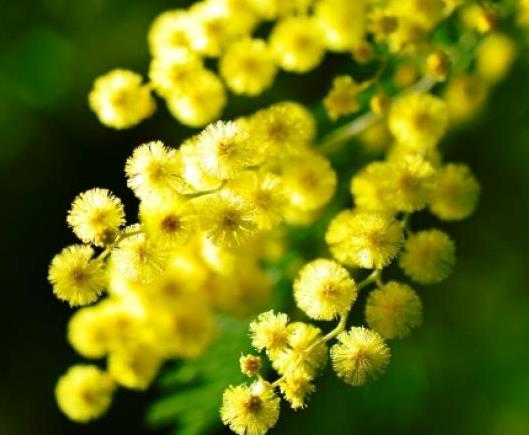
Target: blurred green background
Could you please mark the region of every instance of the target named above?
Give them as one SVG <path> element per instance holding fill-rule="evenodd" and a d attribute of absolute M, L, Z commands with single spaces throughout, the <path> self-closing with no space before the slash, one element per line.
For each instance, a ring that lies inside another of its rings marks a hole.
<path fill-rule="evenodd" d="M 122 167 L 133 146 L 156 138 L 175 145 L 190 132 L 176 123 L 162 106 L 153 118 L 134 129 L 118 132 L 101 126 L 87 107 L 86 97 L 94 77 L 118 65 L 145 73 L 149 61 L 145 36 L 150 22 L 160 11 L 189 3 L 163 0 L 45 0 L 12 2 L 0 1 L 0 112 L 1 284 L 0 435 L 48 435 L 169 433 L 169 430 L 147 431 L 144 416 L 148 404 L 158 395 L 156 386 L 146 393 L 119 392 L 107 417 L 91 425 L 81 426 L 70 423 L 58 411 L 52 394 L 55 380 L 70 364 L 81 361 L 65 341 L 65 328 L 71 309 L 54 298 L 45 277 L 50 258 L 73 239 L 65 224 L 65 213 L 75 194 L 94 186 L 108 187 L 125 200 L 130 218 L 136 214 L 135 201 L 125 186 Z M 444 146 L 447 160 L 468 162 L 482 183 L 482 200 L 476 215 L 463 223 L 444 225 L 457 242 L 459 259 L 454 275 L 441 285 L 421 290 L 425 307 L 425 325 L 410 338 L 392 345 L 393 362 L 383 379 L 360 389 L 346 387 L 329 371 L 319 382 L 319 388 L 306 411 L 295 413 L 286 410 L 273 434 L 412 434 L 529 435 L 529 138 L 529 55 L 523 53 L 509 78 L 496 89 L 480 120 L 450 135 Z M 340 67 L 336 59 L 329 59 L 318 73 L 301 79 L 283 74 L 275 90 L 259 100 L 234 99 L 226 116 L 250 112 L 255 108 L 286 97 L 314 104 L 329 86 L 333 70 Z M 421 219 L 420 224 L 431 225 L 433 221 Z"/>

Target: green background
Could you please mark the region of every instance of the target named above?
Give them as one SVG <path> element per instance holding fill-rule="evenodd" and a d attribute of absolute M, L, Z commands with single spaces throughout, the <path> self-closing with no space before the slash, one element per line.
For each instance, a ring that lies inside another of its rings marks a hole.
<path fill-rule="evenodd" d="M 144 416 L 148 404 L 159 394 L 155 386 L 148 393 L 119 392 L 107 417 L 86 427 L 70 423 L 57 410 L 52 393 L 56 379 L 70 364 L 81 361 L 65 342 L 65 328 L 71 309 L 54 298 L 45 277 L 50 257 L 75 240 L 65 225 L 65 214 L 74 195 L 93 186 L 108 187 L 124 199 L 129 217 L 133 220 L 137 206 L 123 179 L 123 163 L 135 145 L 155 138 L 176 145 L 191 132 L 176 123 L 162 106 L 153 118 L 133 129 L 120 132 L 102 127 L 88 109 L 86 97 L 94 77 L 118 65 L 145 73 L 148 63 L 145 33 L 151 20 L 159 12 L 188 2 L 153 0 L 50 0 L 36 1 L 0 2 L 0 196 L 1 218 L 0 377 L 0 435 L 46 435 L 170 433 L 165 430 L 147 432 Z M 475 216 L 463 223 L 443 225 L 457 242 L 459 261 L 453 276 L 440 285 L 420 290 L 425 308 L 424 326 L 407 340 L 392 344 L 393 358 L 387 374 L 379 381 L 359 389 L 345 386 L 330 372 L 317 382 L 319 389 L 306 410 L 296 413 L 285 410 L 274 434 L 412 434 L 529 435 L 529 89 L 529 56 L 523 51 L 511 75 L 495 91 L 480 120 L 451 134 L 443 144 L 446 159 L 469 163 L 482 184 L 482 200 Z M 290 97 L 311 104 L 321 98 L 341 64 L 338 58 L 329 58 L 315 74 L 300 78 L 282 73 L 275 89 L 258 100 L 232 99 L 227 117 L 248 112 L 271 102 Z M 434 226 L 435 221 L 420 215 L 416 226 Z"/>

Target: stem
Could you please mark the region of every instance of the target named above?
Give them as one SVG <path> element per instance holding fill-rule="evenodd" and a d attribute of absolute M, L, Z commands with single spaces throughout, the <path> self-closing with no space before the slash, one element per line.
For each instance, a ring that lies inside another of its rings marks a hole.
<path fill-rule="evenodd" d="M 337 150 L 341 144 L 361 133 L 383 118 L 384 116 L 375 114 L 372 112 L 366 112 L 353 120 L 349 123 L 341 127 L 336 129 L 323 138 L 322 142 L 315 149 L 323 154 L 330 154 Z M 425 92 L 430 90 L 436 82 L 431 77 L 424 77 L 413 85 L 404 90 L 395 96 L 394 98 L 399 98 L 404 95 L 414 92 Z"/>
<path fill-rule="evenodd" d="M 142 234 L 142 230 L 136 230 L 127 232 L 126 229 L 120 231 L 113 241 L 108 245 L 105 248 L 95 259 L 95 261 L 104 261 L 115 247 L 118 243 L 127 238 L 137 235 Z"/>

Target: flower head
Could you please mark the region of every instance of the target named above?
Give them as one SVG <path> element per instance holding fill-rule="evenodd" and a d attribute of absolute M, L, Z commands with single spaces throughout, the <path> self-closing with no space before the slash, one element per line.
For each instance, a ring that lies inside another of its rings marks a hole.
<path fill-rule="evenodd" d="M 312 378 L 305 374 L 299 373 L 284 378 L 279 384 L 280 389 L 286 399 L 290 404 L 291 408 L 295 410 L 300 409 L 305 407 L 308 396 L 314 392 L 315 388 L 312 382 Z"/>
<path fill-rule="evenodd" d="M 352 77 L 347 75 L 334 77 L 332 88 L 324 99 L 324 105 L 328 115 L 333 120 L 335 120 L 342 116 L 351 114 L 356 112 L 360 109 L 360 105 L 358 99 L 359 88 Z"/>
<path fill-rule="evenodd" d="M 255 349 L 260 351 L 264 349 L 269 356 L 282 350 L 285 348 L 288 342 L 288 331 L 287 327 L 289 319 L 287 315 L 283 313 L 274 313 L 273 310 L 260 314 L 257 319 L 250 324 L 250 333 L 252 340 L 252 344 Z"/>

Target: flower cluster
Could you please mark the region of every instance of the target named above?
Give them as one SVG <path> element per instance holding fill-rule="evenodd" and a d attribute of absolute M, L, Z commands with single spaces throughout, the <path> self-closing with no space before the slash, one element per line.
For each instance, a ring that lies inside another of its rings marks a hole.
<path fill-rule="evenodd" d="M 261 110 L 251 116 L 234 121 L 213 123 L 176 149 L 155 141 L 144 144 L 135 149 L 127 161 L 125 170 L 128 185 L 140 201 L 138 223 L 126 226 L 124 208 L 120 200 L 106 189 L 96 188 L 81 193 L 73 202 L 66 221 L 83 244 L 68 246 L 53 259 L 48 273 L 56 296 L 75 307 L 93 304 L 105 292 L 109 295 L 97 304 L 82 308 L 73 315 L 68 327 L 68 340 L 83 357 L 96 359 L 106 357 L 108 374 L 114 382 L 127 388 L 144 389 L 150 384 L 165 359 L 196 356 L 203 352 L 213 337 L 215 324 L 213 314 L 217 310 L 243 315 L 267 305 L 273 282 L 261 267 L 261 261 L 274 256 L 272 245 L 282 245 L 280 225 L 284 221 L 292 223 L 310 221 L 335 193 L 336 175 L 327 159 L 308 148 L 315 133 L 315 121 L 304 107 L 292 102 L 283 102 Z M 91 388 L 98 388 L 91 372 L 73 369 L 58 383 L 57 396 L 62 409 L 73 419 L 83 421 L 96 416 L 106 408 L 107 400 L 95 403 L 90 413 L 91 395 L 84 394 Z M 81 418 L 64 404 L 72 400 L 85 403 L 86 411 Z M 110 395 L 111 388 L 94 391 L 95 396 Z"/>
<path fill-rule="evenodd" d="M 132 127 L 153 114 L 156 104 L 153 92 L 164 99 L 170 112 L 184 125 L 205 128 L 175 148 L 154 140 L 136 148 L 125 164 L 127 184 L 140 202 L 137 223 L 127 224 L 122 201 L 106 189 L 95 188 L 80 194 L 73 202 L 66 220 L 81 243 L 67 247 L 52 260 L 48 275 L 56 297 L 79 309 L 68 324 L 68 341 L 86 359 L 106 359 L 106 371 L 94 365 L 75 365 L 57 382 L 56 395 L 61 410 L 75 421 L 85 422 L 101 416 L 109 407 L 115 388 L 147 389 L 166 359 L 191 358 L 203 353 L 215 335 L 215 311 L 245 316 L 264 310 L 275 283 L 262 264 L 283 257 L 288 225 L 311 225 L 334 196 L 338 178 L 327 155 L 357 136 L 366 146 L 384 156 L 355 172 L 349 182 L 353 206 L 344 208 L 331 219 L 325 233 L 326 251 L 302 266 L 293 284 L 295 305 L 312 321 L 337 321 L 336 326 L 327 333 L 310 322 L 292 321 L 288 314 L 265 310 L 250 325 L 251 343 L 258 354 L 240 357 L 241 373 L 253 379 L 251 383 L 227 387 L 222 398 L 221 420 L 238 434 L 262 435 L 278 422 L 281 397 L 295 410 L 305 407 L 316 380 L 330 359 L 334 372 L 349 385 L 359 386 L 381 375 L 391 360 L 387 340 L 404 338 L 422 323 L 422 304 L 414 286 L 440 283 L 450 275 L 455 263 L 455 244 L 447 233 L 438 228 L 412 229 L 412 214 L 429 210 L 435 218 L 447 222 L 469 218 L 478 204 L 480 186 L 466 164 L 444 162 L 439 145 L 449 127 L 473 118 L 483 105 L 492 86 L 507 74 L 517 51 L 512 39 L 498 30 L 503 11 L 485 2 L 442 0 L 202 0 L 185 9 L 163 12 L 152 24 L 148 36 L 151 58 L 148 84 L 135 72 L 118 68 L 96 79 L 89 97 L 89 105 L 103 124 L 118 129 Z M 336 75 L 322 105 L 331 121 L 350 116 L 349 120 L 319 141 L 314 115 L 302 105 L 288 100 L 231 121 L 218 121 L 227 101 L 226 88 L 235 94 L 255 97 L 271 87 L 279 71 L 304 74 L 319 66 L 327 52 L 339 53 L 376 70 L 370 80 L 358 81 L 350 74 Z M 431 35 L 448 20 L 460 39 L 450 44 Z M 516 14 L 518 25 L 529 27 L 529 2 L 520 0 Z M 351 323 L 350 312 L 357 299 L 365 300 L 364 322 Z M 383 281 L 383 271 L 400 266 L 402 280 Z M 267 356 L 278 378 L 266 382 L 262 357 Z M 209 66 L 217 65 L 218 76 Z"/>

